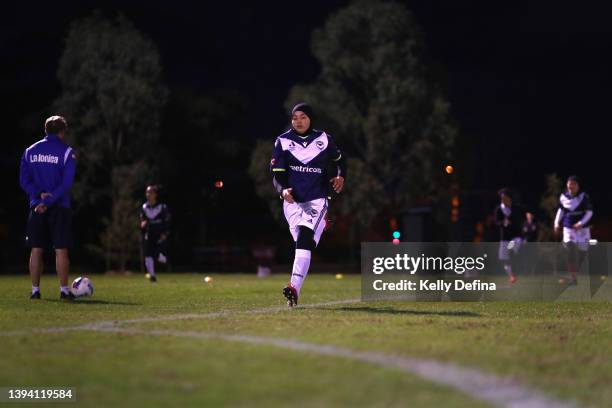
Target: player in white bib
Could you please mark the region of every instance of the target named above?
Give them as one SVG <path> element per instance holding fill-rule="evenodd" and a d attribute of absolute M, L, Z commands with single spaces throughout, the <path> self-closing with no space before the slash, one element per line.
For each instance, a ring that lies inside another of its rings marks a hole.
<path fill-rule="evenodd" d="M 338 194 L 342 191 L 346 176 L 346 160 L 330 135 L 323 131 L 312 129 L 313 110 L 310 106 L 302 103 L 295 106 L 292 111 L 291 122 L 291 129 L 279 136 L 276 140 L 270 165 L 273 176 L 273 183 L 283 199 L 283 210 L 292 236 L 296 244 L 294 262 L 290 282 L 282 291 L 290 307 L 297 305 L 303 283 L 309 269 L 312 251 L 316 248 L 326 225 L 326 217 L 330 187 Z"/>
<path fill-rule="evenodd" d="M 578 177 L 574 175 L 567 178 L 566 191 L 560 195 L 559 206 L 554 223 L 555 232 L 558 233 L 562 227 L 563 233 L 563 242 L 568 251 L 568 269 L 571 279 L 569 283 L 574 285 L 577 284 L 577 272 L 586 255 L 591 236 L 590 231 L 590 224 L 593 214 L 593 210 L 590 198 L 587 193 L 580 191 L 580 186 Z"/>

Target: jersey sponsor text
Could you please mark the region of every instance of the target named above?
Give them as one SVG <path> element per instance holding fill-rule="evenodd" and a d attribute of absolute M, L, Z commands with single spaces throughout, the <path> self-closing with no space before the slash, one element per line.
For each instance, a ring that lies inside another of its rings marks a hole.
<path fill-rule="evenodd" d="M 294 171 L 298 172 L 307 173 L 315 173 L 322 174 L 322 169 L 317 167 L 298 166 L 290 165 L 289 167 Z"/>
<path fill-rule="evenodd" d="M 59 157 L 54 155 L 44 154 L 31 154 L 30 157 L 30 162 L 33 163 L 45 163 L 58 164 L 59 162 Z"/>

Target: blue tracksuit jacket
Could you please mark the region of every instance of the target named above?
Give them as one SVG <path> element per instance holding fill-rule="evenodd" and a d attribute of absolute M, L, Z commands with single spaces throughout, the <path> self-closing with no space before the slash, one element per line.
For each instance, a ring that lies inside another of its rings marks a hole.
<path fill-rule="evenodd" d="M 29 205 L 31 209 L 41 203 L 49 207 L 56 206 L 70 208 L 70 190 L 73 183 L 76 169 L 76 159 L 73 149 L 67 145 L 55 134 L 47 134 L 45 138 L 27 148 L 22 156 L 20 168 L 20 187 L 29 195 Z M 44 192 L 52 194 L 43 201 L 40 196 Z"/>

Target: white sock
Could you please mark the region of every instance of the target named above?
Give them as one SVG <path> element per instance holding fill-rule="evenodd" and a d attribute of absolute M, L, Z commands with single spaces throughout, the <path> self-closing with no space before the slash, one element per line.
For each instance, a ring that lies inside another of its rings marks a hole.
<path fill-rule="evenodd" d="M 67 294 L 69 293 L 69 287 L 67 286 L 60 286 L 60 289 L 62 293 Z"/>
<path fill-rule="evenodd" d="M 301 288 L 305 278 L 308 272 L 311 258 L 311 250 L 295 249 L 295 256 L 291 278 L 290 282 L 293 287 L 297 290 L 298 295 L 300 294 Z"/>
<path fill-rule="evenodd" d="M 147 271 L 150 275 L 155 276 L 155 272 L 154 259 L 151 257 L 145 257 L 145 267 Z"/>
<path fill-rule="evenodd" d="M 36 286 L 32 285 L 32 294 L 33 294 L 40 291 L 39 286 Z"/>
<path fill-rule="evenodd" d="M 512 276 L 513 275 L 512 266 L 508 264 L 506 264 L 505 266 L 504 264 L 504 269 L 508 276 Z"/>

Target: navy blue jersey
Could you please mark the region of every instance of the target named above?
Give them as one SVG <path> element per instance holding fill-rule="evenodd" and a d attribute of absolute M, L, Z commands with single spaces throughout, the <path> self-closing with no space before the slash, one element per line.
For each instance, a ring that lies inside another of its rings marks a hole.
<path fill-rule="evenodd" d="M 525 212 L 519 207 L 515 205 L 508 207 L 500 205 L 495 208 L 494 216 L 496 225 L 499 227 L 500 235 L 500 241 L 509 241 L 515 238 L 521 237 L 523 223 L 525 219 Z M 503 225 L 505 220 L 507 220 L 507 225 Z"/>
<path fill-rule="evenodd" d="M 279 191 L 285 188 L 292 188 L 292 194 L 296 202 L 301 203 L 328 197 L 330 190 L 330 179 L 337 176 L 346 177 L 346 166 L 340 150 L 331 137 L 323 131 L 314 130 L 306 136 L 301 136 L 291 129 L 276 138 L 270 167 L 275 177 L 275 185 Z M 330 164 L 337 164 L 330 174 L 329 168 Z"/>
<path fill-rule="evenodd" d="M 583 227 L 588 226 L 592 217 L 586 215 L 589 211 L 591 215 L 593 210 L 590 198 L 586 193 L 582 192 L 572 197 L 568 192 L 565 192 L 560 195 L 559 204 L 559 212 L 560 220 L 559 224 L 563 226 L 563 227 L 572 228 L 577 222 L 582 221 Z"/>
<path fill-rule="evenodd" d="M 168 235 L 170 230 L 171 215 L 167 206 L 162 203 L 157 203 L 154 205 L 149 205 L 146 201 L 142 206 L 140 213 L 140 221 L 147 221 L 147 224 L 143 231 L 147 237 L 153 237 L 156 239 L 162 234 Z"/>
<path fill-rule="evenodd" d="M 45 138 L 26 149 L 22 157 L 20 167 L 20 186 L 28 194 L 30 208 L 34 207 L 41 203 L 48 207 L 56 205 L 60 207 L 70 208 L 70 190 L 74 179 L 76 168 L 76 157 L 71 147 L 67 145 L 55 134 L 47 134 Z M 40 196 L 44 192 L 52 195 L 42 200 Z"/>
<path fill-rule="evenodd" d="M 522 230 L 522 236 L 525 241 L 529 242 L 533 242 L 537 241 L 538 235 L 538 225 L 535 221 L 530 223 L 531 222 L 526 221 L 523 223 Z"/>

